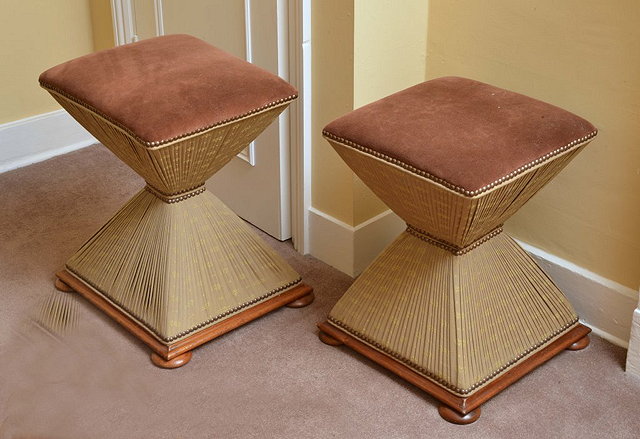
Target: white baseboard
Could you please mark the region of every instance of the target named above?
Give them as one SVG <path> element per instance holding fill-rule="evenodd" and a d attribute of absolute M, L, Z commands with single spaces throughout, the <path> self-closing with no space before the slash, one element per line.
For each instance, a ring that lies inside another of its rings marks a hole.
<path fill-rule="evenodd" d="M 539 264 L 565 294 L 580 316 L 583 322 L 592 328 L 594 333 L 619 346 L 628 347 L 633 313 L 638 303 L 638 291 L 614 282 L 523 242 L 518 242 Z M 406 227 L 403 221 L 389 210 L 355 227 L 338 220 L 312 207 L 309 211 L 309 239 L 311 255 L 353 277 L 357 276 Z M 640 344 L 640 329 L 638 329 L 638 344 Z"/>
<path fill-rule="evenodd" d="M 328 264 L 353 277 L 359 275 L 387 245 L 399 235 L 406 227 L 405 223 L 390 210 L 384 212 L 357 226 L 351 226 L 323 212 L 311 207 L 309 211 L 309 250 L 310 254 Z"/>
<path fill-rule="evenodd" d="M 63 109 L 52 112 L 34 116 L 0 125 L 0 173 L 8 171 L 38 162 L 85 147 L 98 142 Z"/>
<path fill-rule="evenodd" d="M 518 243 L 532 256 L 565 294 L 580 316 L 582 321 L 593 329 L 594 333 L 617 345 L 628 348 L 633 313 L 638 303 L 638 291 L 605 278 L 576 265 L 523 242 Z"/>

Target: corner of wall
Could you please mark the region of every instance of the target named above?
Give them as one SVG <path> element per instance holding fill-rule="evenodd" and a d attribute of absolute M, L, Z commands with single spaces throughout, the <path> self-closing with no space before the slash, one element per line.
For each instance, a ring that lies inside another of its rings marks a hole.
<path fill-rule="evenodd" d="M 312 203 L 319 211 L 328 213 L 330 216 L 350 225 L 354 225 L 353 204 L 353 173 L 322 136 L 322 129 L 329 122 L 353 109 L 353 60 L 354 10 L 353 0 L 329 0 L 312 3 L 312 38 L 313 42 L 312 61 L 312 145 L 311 149 L 312 187 Z"/>
<path fill-rule="evenodd" d="M 405 227 L 405 223 L 391 211 L 387 210 L 372 218 L 354 227 L 343 222 L 313 207 L 309 211 L 309 234 L 310 254 L 320 260 L 353 277 L 358 276 L 375 258 L 378 254 L 400 234 Z"/>

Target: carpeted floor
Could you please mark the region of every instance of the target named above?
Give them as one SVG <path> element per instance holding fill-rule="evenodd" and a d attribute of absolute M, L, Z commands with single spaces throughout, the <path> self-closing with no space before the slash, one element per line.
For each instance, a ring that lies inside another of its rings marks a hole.
<path fill-rule="evenodd" d="M 77 324 L 65 337 L 54 338 L 38 326 L 38 307 L 58 293 L 52 287 L 54 272 L 62 267 L 65 260 L 144 183 L 102 147 L 93 147 L 0 175 L 0 296 L 0 438 L 450 438 L 634 438 L 640 436 L 640 381 L 624 374 L 625 351 L 593 335 L 591 347 L 581 352 L 564 352 L 484 405 L 480 421 L 468 426 L 454 426 L 440 419 L 433 399 L 343 347 L 333 348 L 318 342 L 315 326 L 352 282 L 349 277 L 311 257 L 299 256 L 289 244 L 266 238 L 315 289 L 316 301 L 305 309 L 281 309 L 197 349 L 187 367 L 171 371 L 158 369 L 149 362 L 149 349 L 75 295 L 69 297 L 78 314 Z"/>

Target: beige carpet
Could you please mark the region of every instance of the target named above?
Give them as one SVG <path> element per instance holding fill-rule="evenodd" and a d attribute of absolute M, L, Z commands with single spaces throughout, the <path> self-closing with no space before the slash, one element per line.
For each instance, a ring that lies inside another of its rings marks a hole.
<path fill-rule="evenodd" d="M 93 147 L 0 175 L 0 277 L 2 281 L 0 319 L 0 437 L 5 438 L 505 438 L 637 438 L 640 434 L 640 381 L 623 374 L 625 351 L 594 336 L 590 348 L 580 352 L 565 352 L 484 405 L 480 421 L 468 426 L 454 426 L 440 419 L 433 399 L 343 347 L 334 349 L 317 341 L 315 323 L 324 317 L 352 279 L 313 258 L 299 256 L 290 245 L 265 237 L 315 289 L 317 300 L 304 310 L 282 309 L 197 349 L 187 367 L 172 371 L 158 369 L 149 362 L 149 350 L 81 299 L 71 295 L 79 316 L 75 329 L 59 340 L 48 335 L 36 323 L 40 303 L 54 296 L 53 274 L 79 246 L 143 185 L 141 180 L 103 148 Z"/>

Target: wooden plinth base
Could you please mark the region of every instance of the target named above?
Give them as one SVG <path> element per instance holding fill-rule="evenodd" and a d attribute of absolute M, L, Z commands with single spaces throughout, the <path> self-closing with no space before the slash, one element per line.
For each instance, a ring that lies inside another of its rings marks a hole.
<path fill-rule="evenodd" d="M 589 344 L 588 335 L 591 330 L 586 326 L 579 324 L 552 342 L 544 348 L 530 356 L 490 382 L 467 396 L 462 397 L 451 392 L 414 371 L 405 365 L 362 342 L 344 331 L 326 322 L 318 323 L 320 331 L 319 337 L 325 344 L 336 345 L 344 344 L 363 355 L 429 394 L 444 404 L 439 409 L 440 415 L 447 421 L 459 424 L 468 424 L 476 421 L 480 415 L 480 406 L 485 402 L 534 369 L 547 361 L 565 349 L 571 349 L 575 345 L 585 347 Z"/>
<path fill-rule="evenodd" d="M 65 288 L 78 293 L 122 326 L 152 349 L 154 353 L 151 358 L 155 365 L 165 368 L 176 368 L 187 364 L 191 358 L 191 351 L 197 347 L 230 331 L 262 316 L 276 309 L 303 298 L 309 305 L 313 300 L 313 289 L 305 284 L 300 284 L 278 295 L 236 314 L 231 317 L 197 332 L 183 339 L 171 344 L 163 344 L 138 323 L 114 306 L 69 272 L 64 270 L 57 273 L 56 288 L 60 289 Z"/>

